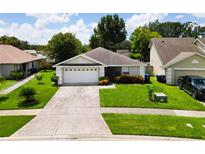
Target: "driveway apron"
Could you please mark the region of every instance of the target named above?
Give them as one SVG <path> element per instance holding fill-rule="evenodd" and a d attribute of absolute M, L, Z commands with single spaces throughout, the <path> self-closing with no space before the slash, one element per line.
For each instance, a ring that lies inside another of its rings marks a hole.
<path fill-rule="evenodd" d="M 50 101 L 39 114 L 34 119 L 24 126 L 22 128 L 12 135 L 13 137 L 34 136 L 49 136 L 70 135 L 111 135 L 111 132 L 103 119 L 101 115 L 99 97 L 99 86 L 62 86 Z"/>

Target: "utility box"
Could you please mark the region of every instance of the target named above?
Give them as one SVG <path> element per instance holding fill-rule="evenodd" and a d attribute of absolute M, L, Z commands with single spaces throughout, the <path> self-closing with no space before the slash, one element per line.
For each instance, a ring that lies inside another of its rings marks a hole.
<path fill-rule="evenodd" d="M 154 93 L 154 101 L 161 102 L 167 102 L 167 95 L 166 95 L 163 93 Z"/>

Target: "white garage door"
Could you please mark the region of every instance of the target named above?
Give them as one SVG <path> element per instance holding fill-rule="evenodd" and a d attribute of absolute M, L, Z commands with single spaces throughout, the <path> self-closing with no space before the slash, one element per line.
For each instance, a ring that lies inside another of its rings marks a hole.
<path fill-rule="evenodd" d="M 68 83 L 66 84 L 72 83 L 70 84 L 77 83 L 97 83 L 98 81 L 98 76 L 99 78 L 98 73 L 98 68 L 65 68 L 64 71 L 64 83 Z"/>

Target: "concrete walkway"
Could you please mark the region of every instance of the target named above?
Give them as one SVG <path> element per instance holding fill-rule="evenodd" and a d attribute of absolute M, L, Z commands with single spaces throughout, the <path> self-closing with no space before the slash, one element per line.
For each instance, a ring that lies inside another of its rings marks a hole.
<path fill-rule="evenodd" d="M 32 75 L 23 80 L 18 82 L 15 84 L 0 92 L 0 96 L 1 94 L 4 95 L 2 94 L 7 94 L 18 88 L 29 81 L 35 77 L 35 74 Z"/>
<path fill-rule="evenodd" d="M 16 115 L 14 116 L 19 115 L 35 115 L 39 114 L 42 110 L 43 109 L 26 109 L 24 110 L 0 110 L 0 116 L 7 116 Z"/>
<path fill-rule="evenodd" d="M 54 140 L 54 141 L 58 140 L 63 141 L 74 141 L 72 140 L 79 141 L 196 141 L 196 139 L 183 138 L 171 137 L 150 136 L 136 135 L 60 135 L 58 136 L 31 136 L 25 137 L 27 136 L 17 137 L 13 136 L 9 137 L 0 138 L 0 141 L 33 141 L 37 140 L 37 141 L 41 140 L 50 141 Z"/>
<path fill-rule="evenodd" d="M 61 87 L 50 101 L 38 115 L 28 123 L 22 127 L 22 128 L 12 135 L 12 137 L 29 137 L 46 136 L 53 137 L 58 136 L 81 135 L 90 136 L 95 135 L 99 136 L 104 135 L 112 135 L 112 134 L 104 120 L 101 114 L 99 99 L 99 86 L 67 86 Z"/>
<path fill-rule="evenodd" d="M 104 113 L 114 113 L 131 114 L 147 114 L 164 115 L 170 115 L 177 116 L 194 117 L 205 117 L 205 111 L 195 111 L 179 110 L 162 109 L 140 108 L 101 108 L 101 112 Z"/>

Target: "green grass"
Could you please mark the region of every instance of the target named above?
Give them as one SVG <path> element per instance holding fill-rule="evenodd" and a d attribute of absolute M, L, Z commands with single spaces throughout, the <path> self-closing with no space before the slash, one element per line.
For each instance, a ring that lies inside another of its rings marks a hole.
<path fill-rule="evenodd" d="M 150 115 L 144 115 L 124 114 L 103 114 L 103 116 L 106 122 L 111 130 L 113 134 L 129 135 L 162 136 L 175 137 L 190 138 L 201 139 L 205 139 L 205 128 L 201 125 L 205 125 L 205 118 L 182 117 L 176 116 L 172 116 Z M 193 128 L 191 128 L 186 126 L 187 123 L 192 124 Z"/>
<path fill-rule="evenodd" d="M 0 137 L 7 137 L 11 135 L 23 126 L 33 118 L 35 116 L 0 116 Z"/>
<path fill-rule="evenodd" d="M 149 108 L 156 108 L 169 109 L 190 110 L 205 110 L 205 106 L 201 104 L 200 103 L 185 92 L 179 89 L 178 87 L 164 84 L 157 82 L 153 77 L 151 80 L 153 85 L 155 86 L 155 92 L 161 92 L 165 93 L 168 97 L 168 103 L 153 102 L 148 99 L 148 94 L 146 86 L 147 84 L 118 84 L 116 85 L 116 89 L 100 89 L 100 98 L 101 106 L 104 107 L 128 107 Z"/>
<path fill-rule="evenodd" d="M 1 91 L 13 85 L 18 81 L 15 80 L 6 80 L 0 83 L 0 91 Z"/>
<path fill-rule="evenodd" d="M 52 71 L 48 71 L 46 72 L 42 72 L 43 76 L 43 78 L 41 82 L 41 84 L 39 84 L 36 78 L 33 79 L 27 83 L 17 89 L 6 95 L 0 96 L 0 109 L 32 109 L 43 108 L 56 92 L 58 89 L 58 87 L 54 86 L 53 85 L 50 79 L 54 72 Z M 35 97 L 38 103 L 32 106 L 22 106 L 21 103 L 23 101 L 22 98 L 19 97 L 19 94 L 20 90 L 24 87 L 32 87 L 37 91 L 37 95 Z"/>

